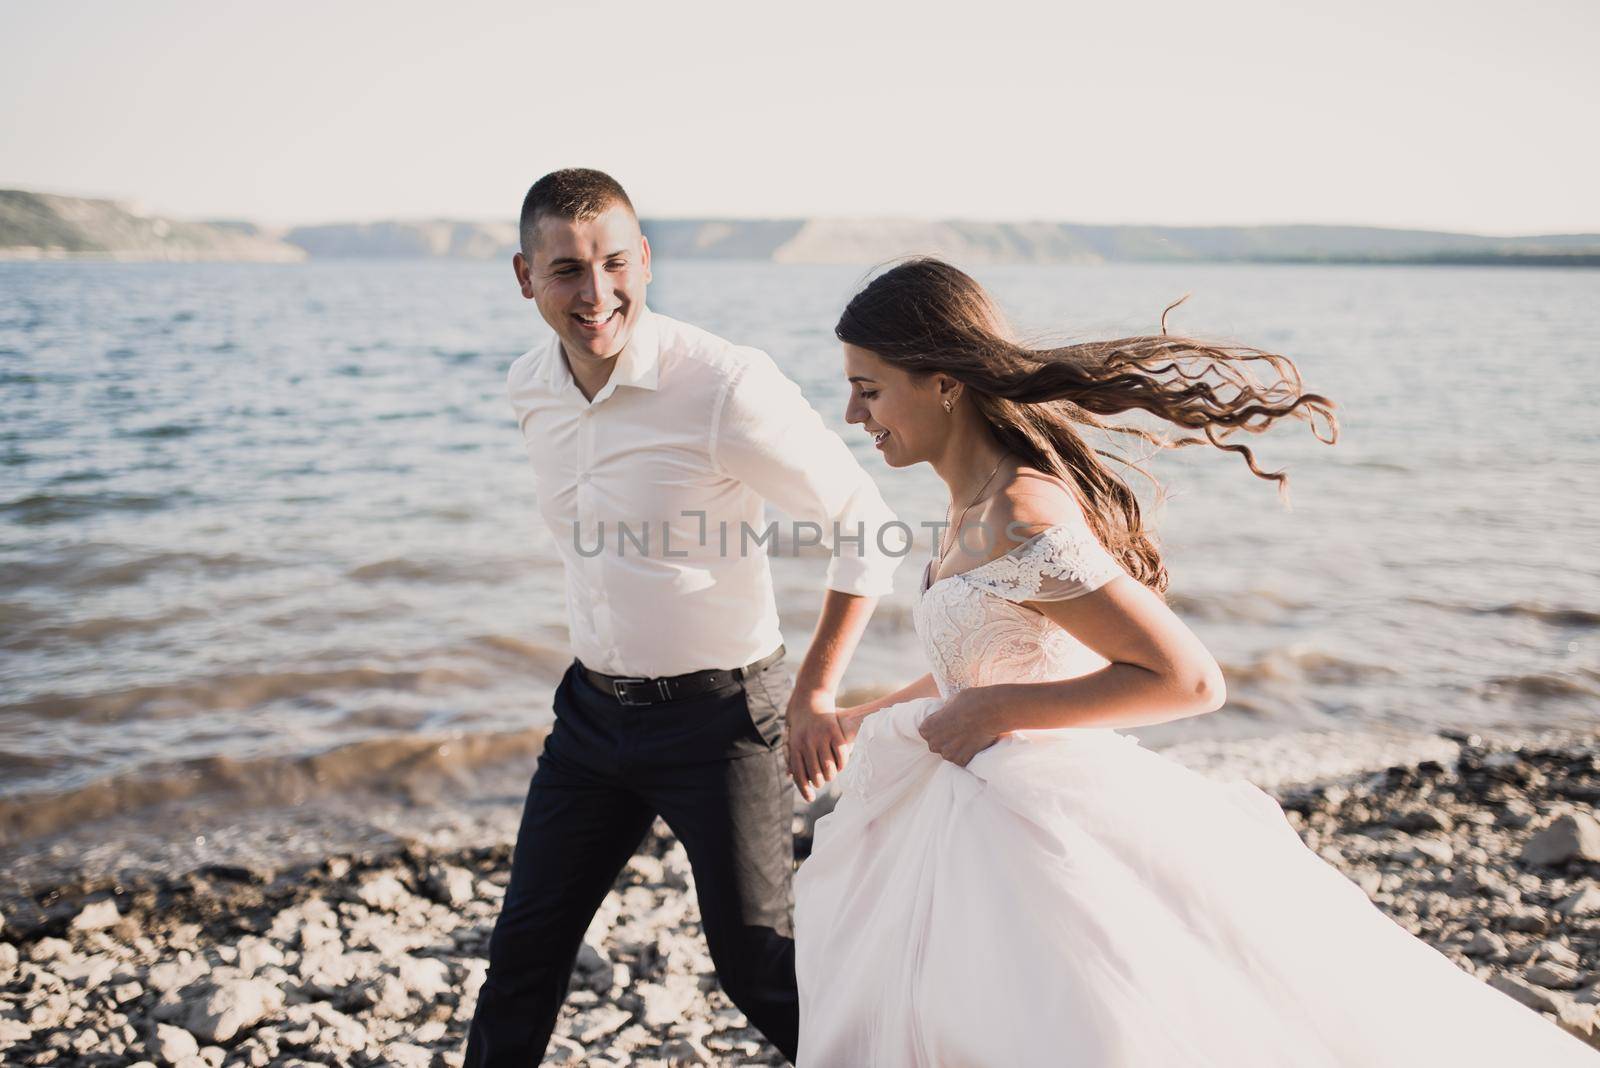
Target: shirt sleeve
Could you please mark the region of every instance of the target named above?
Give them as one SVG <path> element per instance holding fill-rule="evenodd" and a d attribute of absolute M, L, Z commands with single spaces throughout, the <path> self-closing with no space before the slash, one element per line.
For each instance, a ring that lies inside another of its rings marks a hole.
<path fill-rule="evenodd" d="M 864 596 L 883 596 L 892 590 L 892 574 L 908 550 L 910 533 L 887 506 L 877 488 L 838 435 L 829 430 L 795 383 L 782 374 L 767 354 L 743 349 L 749 358 L 731 377 L 712 420 L 711 460 L 800 523 L 809 522 L 821 527 L 820 541 L 832 551 L 826 582 L 828 589 Z"/>

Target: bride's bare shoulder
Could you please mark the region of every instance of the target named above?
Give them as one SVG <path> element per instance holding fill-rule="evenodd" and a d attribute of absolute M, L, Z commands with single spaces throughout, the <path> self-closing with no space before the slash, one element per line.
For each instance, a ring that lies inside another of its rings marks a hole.
<path fill-rule="evenodd" d="M 985 522 L 993 533 L 995 555 L 1002 555 L 1055 526 L 1083 523 L 1083 513 L 1075 491 L 1060 478 L 1025 464 L 991 499 Z"/>

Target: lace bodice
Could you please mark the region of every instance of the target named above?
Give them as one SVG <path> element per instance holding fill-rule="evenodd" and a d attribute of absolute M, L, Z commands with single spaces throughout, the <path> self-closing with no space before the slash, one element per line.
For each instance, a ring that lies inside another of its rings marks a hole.
<path fill-rule="evenodd" d="M 948 696 L 964 688 L 1008 682 L 1039 682 L 1078 676 L 1101 667 L 1107 662 L 1045 616 L 1025 606 L 1023 602 L 1064 600 L 1088 594 L 1124 572 L 1081 520 L 1075 524 L 1054 525 L 1006 554 L 973 569 L 948 576 L 923 588 L 913 612 L 914 623 L 942 695 Z"/>

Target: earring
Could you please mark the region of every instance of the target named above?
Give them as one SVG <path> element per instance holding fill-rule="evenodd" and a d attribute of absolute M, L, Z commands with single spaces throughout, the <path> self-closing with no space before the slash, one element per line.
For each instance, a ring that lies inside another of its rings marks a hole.
<path fill-rule="evenodd" d="M 953 403 L 950 399 L 946 399 L 943 404 L 944 410 L 948 413 L 952 412 L 953 408 Z"/>

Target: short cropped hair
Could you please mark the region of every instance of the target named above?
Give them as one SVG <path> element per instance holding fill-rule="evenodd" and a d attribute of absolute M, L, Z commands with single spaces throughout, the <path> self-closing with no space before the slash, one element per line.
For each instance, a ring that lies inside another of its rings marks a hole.
<path fill-rule="evenodd" d="M 618 203 L 637 216 L 631 201 L 619 183 L 604 172 L 586 168 L 569 168 L 550 172 L 534 183 L 526 195 L 522 206 L 519 226 L 521 246 L 525 256 L 531 256 L 538 221 L 545 216 L 584 221 L 595 218 Z"/>

